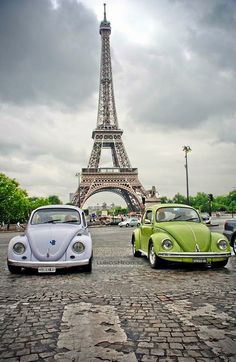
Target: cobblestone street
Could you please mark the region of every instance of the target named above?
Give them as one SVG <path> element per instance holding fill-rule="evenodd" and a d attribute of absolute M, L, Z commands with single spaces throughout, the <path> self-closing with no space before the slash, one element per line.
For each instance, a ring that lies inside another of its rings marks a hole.
<path fill-rule="evenodd" d="M 14 275 L 9 273 L 6 266 L 7 243 L 14 233 L 0 233 L 1 250 L 0 329 L 1 338 L 0 353 L 0 361 L 26 362 L 33 361 L 128 361 L 157 361 L 164 362 L 225 361 L 234 362 L 236 358 L 236 258 L 232 256 L 226 268 L 215 270 L 198 266 L 194 268 L 179 266 L 170 266 L 155 270 L 151 269 L 145 257 L 134 258 L 131 251 L 130 240 L 133 228 L 108 227 L 106 228 L 91 228 L 94 245 L 94 260 L 92 273 L 66 271 L 51 275 L 40 275 L 29 273 Z"/>

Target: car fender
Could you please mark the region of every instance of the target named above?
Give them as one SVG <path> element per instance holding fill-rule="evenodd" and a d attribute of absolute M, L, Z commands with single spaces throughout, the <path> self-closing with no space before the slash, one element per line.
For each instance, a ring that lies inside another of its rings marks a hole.
<path fill-rule="evenodd" d="M 31 249 L 26 235 L 24 234 L 22 235 L 18 235 L 14 237 L 9 241 L 8 248 L 8 259 L 10 259 L 21 260 L 22 256 L 23 255 L 18 255 L 13 252 L 13 247 L 15 243 L 20 242 L 23 244 L 24 244 L 26 250 L 25 251 L 24 256 L 26 256 L 29 260 L 31 256 Z"/>
<path fill-rule="evenodd" d="M 136 247 L 137 250 L 141 248 L 140 238 L 141 236 L 140 229 L 138 228 L 136 229 L 135 229 L 132 235 L 131 242 L 133 246 L 134 243 L 134 241 L 135 239 Z"/>
<path fill-rule="evenodd" d="M 223 234 L 216 232 L 211 232 L 211 250 L 214 251 L 219 251 L 219 247 L 218 249 L 217 244 L 218 240 L 222 239 L 226 241 L 227 243 L 227 249 L 224 251 L 229 251 L 229 253 L 231 249 L 230 247 L 230 243 L 226 236 L 223 235 Z"/>
<path fill-rule="evenodd" d="M 88 258 L 91 258 L 93 253 L 92 240 L 90 234 L 86 235 L 84 234 L 80 234 L 82 235 L 75 235 L 70 242 L 68 246 L 65 255 L 66 253 L 66 260 L 69 260 L 69 256 L 70 254 L 74 254 L 72 247 L 75 242 L 78 241 L 82 242 L 85 246 L 85 249 L 83 253 L 77 255 L 78 258 L 81 258 L 81 256 Z"/>
<path fill-rule="evenodd" d="M 158 233 L 153 233 L 150 238 L 149 243 L 148 250 L 151 243 L 152 242 L 154 246 L 154 250 L 157 256 L 159 252 L 167 251 L 162 246 L 162 242 L 164 239 L 168 239 L 172 241 L 173 245 L 173 248 L 169 250 L 177 252 L 181 251 L 181 249 L 179 245 L 175 239 L 170 235 L 168 233 L 162 232 L 156 232 Z"/>

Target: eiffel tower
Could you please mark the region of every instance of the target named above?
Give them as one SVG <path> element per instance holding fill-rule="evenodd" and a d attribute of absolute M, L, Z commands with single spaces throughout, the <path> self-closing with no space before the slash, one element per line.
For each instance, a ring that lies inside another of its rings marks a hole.
<path fill-rule="evenodd" d="M 100 25 L 99 31 L 101 36 L 101 56 L 100 79 L 98 108 L 97 123 L 97 127 L 92 133 L 92 137 L 94 141 L 93 147 L 87 168 L 82 168 L 81 177 L 78 188 L 75 194 L 73 202 L 82 208 L 87 199 L 98 192 L 111 191 L 123 197 L 130 211 L 140 211 L 143 205 L 142 204 L 143 197 L 147 197 L 147 192 L 143 187 L 138 178 L 138 172 L 137 168 L 132 168 L 122 140 L 123 131 L 119 128 L 116 110 L 112 77 L 112 70 L 110 48 L 110 40 L 111 28 L 110 23 L 106 18 L 106 4 L 104 4 L 104 18 Z M 113 163 L 113 167 L 103 168 L 99 168 L 102 149 L 110 149 Z"/>

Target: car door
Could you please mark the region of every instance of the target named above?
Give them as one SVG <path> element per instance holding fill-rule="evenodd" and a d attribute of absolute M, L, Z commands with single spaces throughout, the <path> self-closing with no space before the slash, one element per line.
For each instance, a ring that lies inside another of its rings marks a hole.
<path fill-rule="evenodd" d="M 153 214 L 152 210 L 147 209 L 144 215 L 142 224 L 141 225 L 141 250 L 142 250 L 147 253 L 148 253 L 148 244 L 151 234 L 152 236 L 153 230 Z"/>

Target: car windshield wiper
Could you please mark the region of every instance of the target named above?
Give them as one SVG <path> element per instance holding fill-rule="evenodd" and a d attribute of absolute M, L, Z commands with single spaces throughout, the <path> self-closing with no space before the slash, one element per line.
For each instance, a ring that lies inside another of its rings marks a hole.
<path fill-rule="evenodd" d="M 183 221 L 189 221 L 196 220 L 200 220 L 196 217 L 191 217 L 193 218 L 189 218 Z"/>
<path fill-rule="evenodd" d="M 52 219 L 54 220 L 50 220 L 43 222 L 43 224 L 46 223 L 52 223 L 57 222 L 62 220 L 58 219 Z"/>
<path fill-rule="evenodd" d="M 179 215 L 174 218 L 166 221 L 174 221 L 180 218 L 182 215 Z"/>
<path fill-rule="evenodd" d="M 76 220 L 69 220 L 67 221 L 62 222 L 64 223 L 77 223 L 80 221 Z"/>

